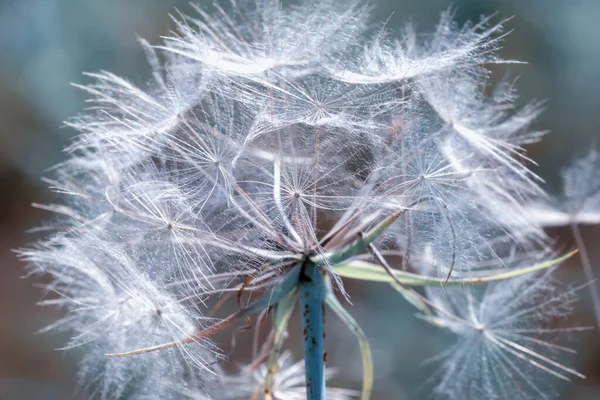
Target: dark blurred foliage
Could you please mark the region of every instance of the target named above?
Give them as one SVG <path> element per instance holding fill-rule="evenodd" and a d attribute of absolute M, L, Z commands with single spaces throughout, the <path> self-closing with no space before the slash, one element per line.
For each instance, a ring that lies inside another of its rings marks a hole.
<path fill-rule="evenodd" d="M 109 70 L 141 84 L 148 72 L 136 34 L 156 44 L 172 24 L 167 13 L 192 11 L 186 1 L 166 0 L 0 0 L 0 204 L 0 400 L 60 400 L 83 397 L 74 395 L 76 354 L 56 351 L 66 339 L 57 335 L 35 335 L 36 331 L 58 317 L 52 311 L 34 306 L 41 294 L 33 279 L 23 279 L 24 269 L 11 251 L 34 238 L 25 231 L 49 216 L 30 207 L 30 203 L 47 201 L 52 197 L 40 179 L 44 170 L 64 158 L 61 148 L 68 144 L 72 131 L 61 127 L 63 121 L 83 109 L 84 96 L 68 83 L 86 81 L 80 71 Z M 594 145 L 600 136 L 600 0 L 373 0 L 373 21 L 387 21 L 387 28 L 395 29 L 410 21 L 422 31 L 432 30 L 440 11 L 453 6 L 457 21 L 462 22 L 497 12 L 498 19 L 515 16 L 507 25 L 515 31 L 508 36 L 502 53 L 504 57 L 527 61 L 526 65 L 514 65 L 508 70 L 511 76 L 520 77 L 517 83 L 523 101 L 545 98 L 547 109 L 535 128 L 550 131 L 542 143 L 529 146 L 530 154 L 539 164 L 537 171 L 555 187 L 559 168 Z M 413 310 L 389 288 L 378 285 L 348 285 L 354 300 L 351 310 L 364 327 L 373 345 L 376 369 L 375 399 L 427 399 L 427 389 L 417 390 L 435 367 L 422 361 L 442 351 L 450 338 L 412 316 Z M 563 385 L 561 399 L 600 399 L 600 343 L 598 331 L 577 335 L 574 345 L 580 354 L 572 361 L 590 379 Z M 330 349 L 330 365 L 339 366 L 339 384 L 358 388 L 361 371 L 359 351 L 353 337 L 331 317 L 329 337 L 334 337 L 336 345 Z M 573 324 L 593 325 L 587 293 L 582 291 L 582 298 Z M 600 235 L 600 227 L 583 229 L 593 260 L 600 260 L 600 250 L 594 243 Z M 566 281 L 581 282 L 578 264 L 575 259 L 562 270 Z M 560 249 L 572 246 L 569 232 L 556 230 Z"/>

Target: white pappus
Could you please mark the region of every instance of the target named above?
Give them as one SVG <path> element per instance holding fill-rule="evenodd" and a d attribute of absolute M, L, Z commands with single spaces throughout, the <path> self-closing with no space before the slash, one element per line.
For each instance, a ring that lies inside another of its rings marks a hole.
<path fill-rule="evenodd" d="M 106 71 L 88 74 L 93 82 L 78 86 L 90 95 L 88 110 L 67 123 L 80 133 L 68 149 L 69 158 L 51 170 L 47 181 L 61 196 L 60 204 L 39 205 L 57 217 L 40 230 L 46 237 L 20 252 L 32 273 L 50 276 L 43 304 L 63 307 L 66 317 L 47 329 L 65 329 L 73 334 L 67 348 L 80 347 L 84 357 L 80 371 L 82 386 L 98 399 L 325 399 L 369 398 L 373 384 L 373 364 L 368 343 L 360 327 L 337 299 L 338 293 L 347 299 L 344 278 L 390 283 L 428 318 L 454 330 L 468 330 L 480 322 L 490 326 L 511 305 L 471 301 L 471 285 L 490 283 L 486 299 L 545 288 L 546 275 L 528 275 L 552 267 L 570 256 L 548 257 L 550 242 L 539 225 L 525 217 L 526 207 L 543 194 L 520 145 L 532 138 L 529 128 L 540 111 L 537 103 L 517 109 L 513 86 L 502 82 L 487 95 L 488 64 L 513 63 L 495 54 L 502 44 L 505 20 L 493 25 L 490 17 L 460 27 L 452 21 L 452 11 L 443 12 L 437 30 L 423 36 L 408 26 L 398 38 L 382 29 L 374 32 L 367 18 L 369 8 L 356 2 L 306 0 L 286 9 L 276 0 L 233 0 L 226 6 L 215 5 L 211 12 L 195 6 L 196 15 L 174 17 L 175 31 L 157 47 L 142 40 L 153 73 L 143 88 Z M 363 365 L 362 391 L 325 389 L 324 309 L 338 315 L 360 342 Z M 501 373 L 522 374 L 503 359 L 519 353 L 520 363 L 547 357 L 523 348 L 547 343 L 489 332 L 494 345 L 480 345 L 476 356 L 459 347 L 446 355 L 456 362 L 468 357 L 486 357 L 490 376 L 478 375 L 487 399 L 503 395 L 502 387 L 486 383 Z M 221 364 L 228 359 L 218 347 L 221 331 L 247 323 L 253 326 L 252 361 L 232 378 Z M 435 394 L 460 400 L 469 389 L 447 375 L 438 385 Z M 295 365 L 283 349 L 287 338 L 296 336 L 304 338 L 304 359 Z M 521 373 L 546 372 L 558 378 L 579 373 L 548 360 L 546 367 Z M 288 322 L 295 313 L 301 316 L 304 332 L 290 332 Z M 417 291 L 408 286 L 452 286 L 447 292 Z M 494 312 L 495 317 L 475 313 L 476 306 Z M 547 300 L 537 296 L 526 299 L 540 306 Z"/>

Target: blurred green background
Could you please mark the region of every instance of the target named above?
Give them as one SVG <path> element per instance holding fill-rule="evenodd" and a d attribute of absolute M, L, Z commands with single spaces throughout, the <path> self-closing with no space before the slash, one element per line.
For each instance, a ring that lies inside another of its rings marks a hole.
<path fill-rule="evenodd" d="M 0 400 L 60 400 L 85 398 L 74 393 L 77 354 L 57 351 L 65 339 L 56 335 L 35 335 L 36 330 L 58 317 L 51 310 L 35 307 L 41 293 L 32 279 L 22 279 L 24 270 L 12 251 L 33 238 L 24 232 L 48 216 L 30 207 L 30 202 L 43 202 L 52 198 L 40 179 L 46 169 L 64 158 L 61 148 L 68 143 L 74 132 L 61 127 L 63 121 L 84 108 L 84 96 L 70 82 L 85 83 L 82 71 L 108 70 L 141 84 L 149 75 L 136 34 L 156 44 L 173 24 L 167 15 L 176 8 L 185 13 L 193 12 L 186 0 L 0 0 L 0 389 Z M 498 11 L 498 18 L 514 16 L 507 26 L 515 31 L 508 36 L 501 55 L 529 62 L 509 68 L 510 76 L 520 76 L 517 84 L 523 102 L 535 99 L 547 99 L 547 108 L 535 128 L 550 131 L 544 141 L 529 148 L 531 155 L 540 165 L 537 171 L 555 188 L 560 167 L 597 144 L 600 132 L 600 0 L 372 0 L 374 24 L 388 18 L 388 27 L 395 30 L 410 20 L 421 31 L 431 31 L 441 11 L 453 5 L 459 23 Z M 376 369 L 375 399 L 427 399 L 427 390 L 416 391 L 433 369 L 422 361 L 443 350 L 450 338 L 413 317 L 413 312 L 391 289 L 362 284 L 348 287 L 355 301 L 350 309 L 364 327 L 373 344 Z M 557 387 L 564 399 L 600 399 L 600 333 L 594 331 L 577 336 L 575 345 L 580 354 L 571 362 L 589 379 Z M 334 338 L 329 354 L 330 365 L 339 367 L 337 384 L 358 389 L 361 370 L 358 348 L 352 336 L 331 317 L 328 338 Z M 572 323 L 581 325 L 593 325 L 587 293 L 582 291 L 582 299 Z M 600 228 L 590 227 L 583 230 L 593 260 L 600 260 L 600 246 L 594 245 L 600 236 Z M 566 281 L 581 281 L 579 264 L 574 260 L 562 270 Z M 572 245 L 568 231 L 553 231 L 563 249 Z"/>

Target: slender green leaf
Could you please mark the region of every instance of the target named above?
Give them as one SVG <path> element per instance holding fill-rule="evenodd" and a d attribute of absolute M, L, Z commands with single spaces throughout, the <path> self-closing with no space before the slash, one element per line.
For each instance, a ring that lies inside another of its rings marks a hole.
<path fill-rule="evenodd" d="M 363 373 L 363 380 L 362 385 L 361 400 L 369 400 L 372 390 L 374 373 L 372 356 L 369 344 L 365 335 L 361 327 L 342 305 L 341 305 L 332 292 L 330 292 L 327 296 L 326 300 L 328 305 L 357 337 L 362 355 Z"/>
<path fill-rule="evenodd" d="M 255 314 L 255 313 L 274 305 L 278 303 L 285 298 L 297 287 L 301 270 L 301 266 L 296 266 L 275 286 L 270 289 L 266 292 L 258 299 L 237 313 L 235 314 L 239 317 Z"/>
<path fill-rule="evenodd" d="M 406 300 L 415 307 L 420 310 L 423 314 L 427 315 L 431 315 L 432 313 L 429 307 L 418 295 L 413 289 L 404 287 L 405 286 L 400 285 L 396 282 L 392 282 L 391 286 L 403 296 L 405 300 Z"/>
<path fill-rule="evenodd" d="M 295 287 L 288 295 L 275 306 L 274 311 L 273 323 L 275 332 L 273 345 L 267 365 L 267 374 L 265 380 L 264 387 L 265 399 L 273 399 L 273 380 L 278 368 L 277 363 L 282 350 L 286 335 L 288 323 L 293 310 L 293 308 L 298 298 L 298 291 Z"/>
<path fill-rule="evenodd" d="M 448 286 L 470 284 L 485 283 L 513 278 L 530 273 L 546 269 L 559 264 L 576 254 L 577 249 L 561 257 L 527 267 L 497 271 L 489 271 L 484 274 L 479 274 L 467 277 L 453 278 L 448 279 L 425 276 L 395 269 L 392 270 L 394 277 L 400 282 L 408 286 Z M 336 273 L 343 277 L 368 281 L 395 283 L 395 279 L 391 276 L 381 267 L 375 264 L 359 260 L 335 265 L 333 269 Z"/>
<path fill-rule="evenodd" d="M 403 209 L 387 217 L 380 222 L 373 228 L 365 234 L 360 236 L 357 233 L 357 240 L 352 244 L 338 251 L 322 254 L 311 257 L 311 262 L 320 265 L 326 264 L 333 265 L 344 261 L 352 257 L 361 253 L 370 244 L 378 238 L 389 226 L 395 222 L 398 218 L 407 209 Z"/>

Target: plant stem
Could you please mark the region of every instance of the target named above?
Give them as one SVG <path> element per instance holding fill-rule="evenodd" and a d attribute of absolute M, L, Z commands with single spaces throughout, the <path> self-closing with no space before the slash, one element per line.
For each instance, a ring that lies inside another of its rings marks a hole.
<path fill-rule="evenodd" d="M 299 282 L 300 308 L 303 332 L 306 386 L 307 394 L 307 400 L 325 400 L 325 368 L 326 356 L 324 342 L 325 337 L 324 324 L 324 313 L 326 294 L 326 283 L 324 272 L 319 266 L 307 260 L 300 275 Z"/>

